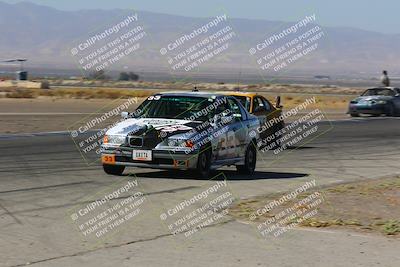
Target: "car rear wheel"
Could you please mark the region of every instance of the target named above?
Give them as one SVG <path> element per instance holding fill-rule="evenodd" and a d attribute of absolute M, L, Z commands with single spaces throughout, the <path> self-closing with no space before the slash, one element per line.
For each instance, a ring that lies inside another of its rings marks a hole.
<path fill-rule="evenodd" d="M 121 176 L 125 169 L 125 166 L 113 165 L 103 164 L 103 169 L 105 173 L 110 175 L 114 175 Z"/>
<path fill-rule="evenodd" d="M 250 143 L 246 151 L 245 158 L 245 164 L 243 165 L 237 165 L 236 167 L 238 172 L 242 174 L 253 174 L 255 170 L 257 158 L 257 152 L 255 147 L 253 143 Z"/>

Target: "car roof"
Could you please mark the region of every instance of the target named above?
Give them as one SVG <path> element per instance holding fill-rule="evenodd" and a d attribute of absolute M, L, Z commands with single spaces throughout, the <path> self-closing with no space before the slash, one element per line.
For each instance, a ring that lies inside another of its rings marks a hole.
<path fill-rule="evenodd" d="M 383 89 L 396 90 L 400 90 L 399 88 L 395 87 L 372 87 L 374 88 L 369 88 L 366 90 L 372 90 Z"/>
<path fill-rule="evenodd" d="M 257 95 L 257 93 L 251 92 L 232 91 L 220 91 L 222 92 L 217 92 L 224 95 L 235 96 L 242 96 L 253 97 Z"/>
<path fill-rule="evenodd" d="M 205 97 L 203 98 L 218 97 L 224 96 L 226 95 L 219 93 L 209 92 L 201 91 L 203 92 L 197 91 L 199 92 L 193 91 L 170 91 L 168 92 L 164 92 L 158 93 L 155 95 L 172 96 L 179 96 L 198 97 Z"/>

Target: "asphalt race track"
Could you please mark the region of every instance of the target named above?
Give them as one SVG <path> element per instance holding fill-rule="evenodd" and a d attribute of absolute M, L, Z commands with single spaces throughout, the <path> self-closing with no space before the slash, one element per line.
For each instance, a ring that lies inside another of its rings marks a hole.
<path fill-rule="evenodd" d="M 173 236 L 160 220 L 160 214 L 215 181 L 194 179 L 182 173 L 132 168 L 126 170 L 122 181 L 137 180 L 142 190 L 151 203 L 144 208 L 141 219 L 123 227 L 118 234 L 96 246 L 83 240 L 71 221 L 69 210 L 78 205 L 84 206 L 88 198 L 94 200 L 97 193 L 110 187 L 120 178 L 106 175 L 99 164 L 86 165 L 68 134 L 51 134 L 16 136 L 0 136 L 0 252 L 0 266 L 24 266 L 28 263 L 34 266 L 187 266 L 202 266 L 206 263 L 211 266 L 293 266 L 301 259 L 303 266 L 318 266 L 322 262 L 331 266 L 376 266 L 377 262 L 382 266 L 398 266 L 400 243 L 383 237 L 331 231 L 296 230 L 278 240 L 262 240 L 252 225 L 247 225 L 229 218 L 220 223 L 210 226 L 188 239 Z M 357 118 L 320 124 L 327 131 L 302 147 L 289 149 L 278 158 L 271 153 L 259 154 L 256 174 L 252 177 L 237 175 L 234 168 L 224 168 L 216 174 L 223 172 L 234 195 L 239 199 L 281 191 L 289 191 L 313 179 L 320 185 L 381 177 L 400 173 L 400 118 Z M 346 264 L 345 260 L 350 258 L 354 262 Z"/>

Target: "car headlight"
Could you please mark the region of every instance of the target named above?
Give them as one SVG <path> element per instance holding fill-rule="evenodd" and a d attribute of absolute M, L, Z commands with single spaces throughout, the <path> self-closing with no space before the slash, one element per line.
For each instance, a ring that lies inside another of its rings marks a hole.
<path fill-rule="evenodd" d="M 375 102 L 378 104 L 385 104 L 388 102 L 384 100 L 379 100 Z"/>
<path fill-rule="evenodd" d="M 189 139 L 189 140 L 182 139 L 176 138 L 168 138 L 167 142 L 168 146 L 173 147 L 177 147 L 190 148 L 194 147 L 194 145 L 193 141 Z"/>
<path fill-rule="evenodd" d="M 125 143 L 126 137 L 127 136 L 121 135 L 105 135 L 103 139 L 103 144 L 108 144 L 121 145 Z"/>
<path fill-rule="evenodd" d="M 177 138 L 168 138 L 167 141 L 168 146 L 173 147 L 183 147 L 185 142 L 185 140 Z"/>

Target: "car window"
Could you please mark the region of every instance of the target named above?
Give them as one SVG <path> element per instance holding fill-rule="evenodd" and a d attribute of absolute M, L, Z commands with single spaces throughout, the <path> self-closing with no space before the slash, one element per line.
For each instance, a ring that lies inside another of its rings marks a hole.
<path fill-rule="evenodd" d="M 238 99 L 243 106 L 247 111 L 250 111 L 250 107 L 251 99 L 250 97 L 242 96 L 233 96 L 237 99 Z"/>
<path fill-rule="evenodd" d="M 395 92 L 394 91 L 389 89 L 384 89 L 386 90 L 378 90 L 377 95 L 390 96 L 394 96 L 395 94 Z"/>
<path fill-rule="evenodd" d="M 210 118 L 212 114 L 210 113 L 203 113 L 200 111 L 207 109 L 211 102 L 209 102 L 207 98 L 199 97 L 175 96 L 170 96 L 154 95 L 156 96 L 151 96 L 140 105 L 137 110 L 139 111 L 136 117 L 139 118 L 157 118 L 180 119 L 186 119 L 191 117 L 195 117 L 198 121 L 204 121 Z"/>
<path fill-rule="evenodd" d="M 395 94 L 395 92 L 394 91 L 390 89 L 385 89 L 375 88 L 373 89 L 369 89 L 365 91 L 362 95 L 363 96 L 394 96 Z"/>
<path fill-rule="evenodd" d="M 262 99 L 260 98 L 262 97 L 255 97 L 254 99 L 254 103 L 253 112 L 263 112 L 267 111 L 267 110 Z"/>
<path fill-rule="evenodd" d="M 271 105 L 268 100 L 262 97 L 262 100 L 264 104 L 266 111 L 270 112 L 272 110 Z"/>
<path fill-rule="evenodd" d="M 244 109 L 240 107 L 240 106 L 239 102 L 235 99 L 231 98 L 228 98 L 228 102 L 231 108 L 231 110 L 233 114 L 240 115 L 241 119 L 242 120 L 246 119 Z"/>
<path fill-rule="evenodd" d="M 224 112 L 228 110 L 230 110 L 230 109 L 229 105 L 227 101 L 225 102 L 220 101 L 222 102 L 217 106 L 215 111 L 215 115 L 220 115 Z"/>

